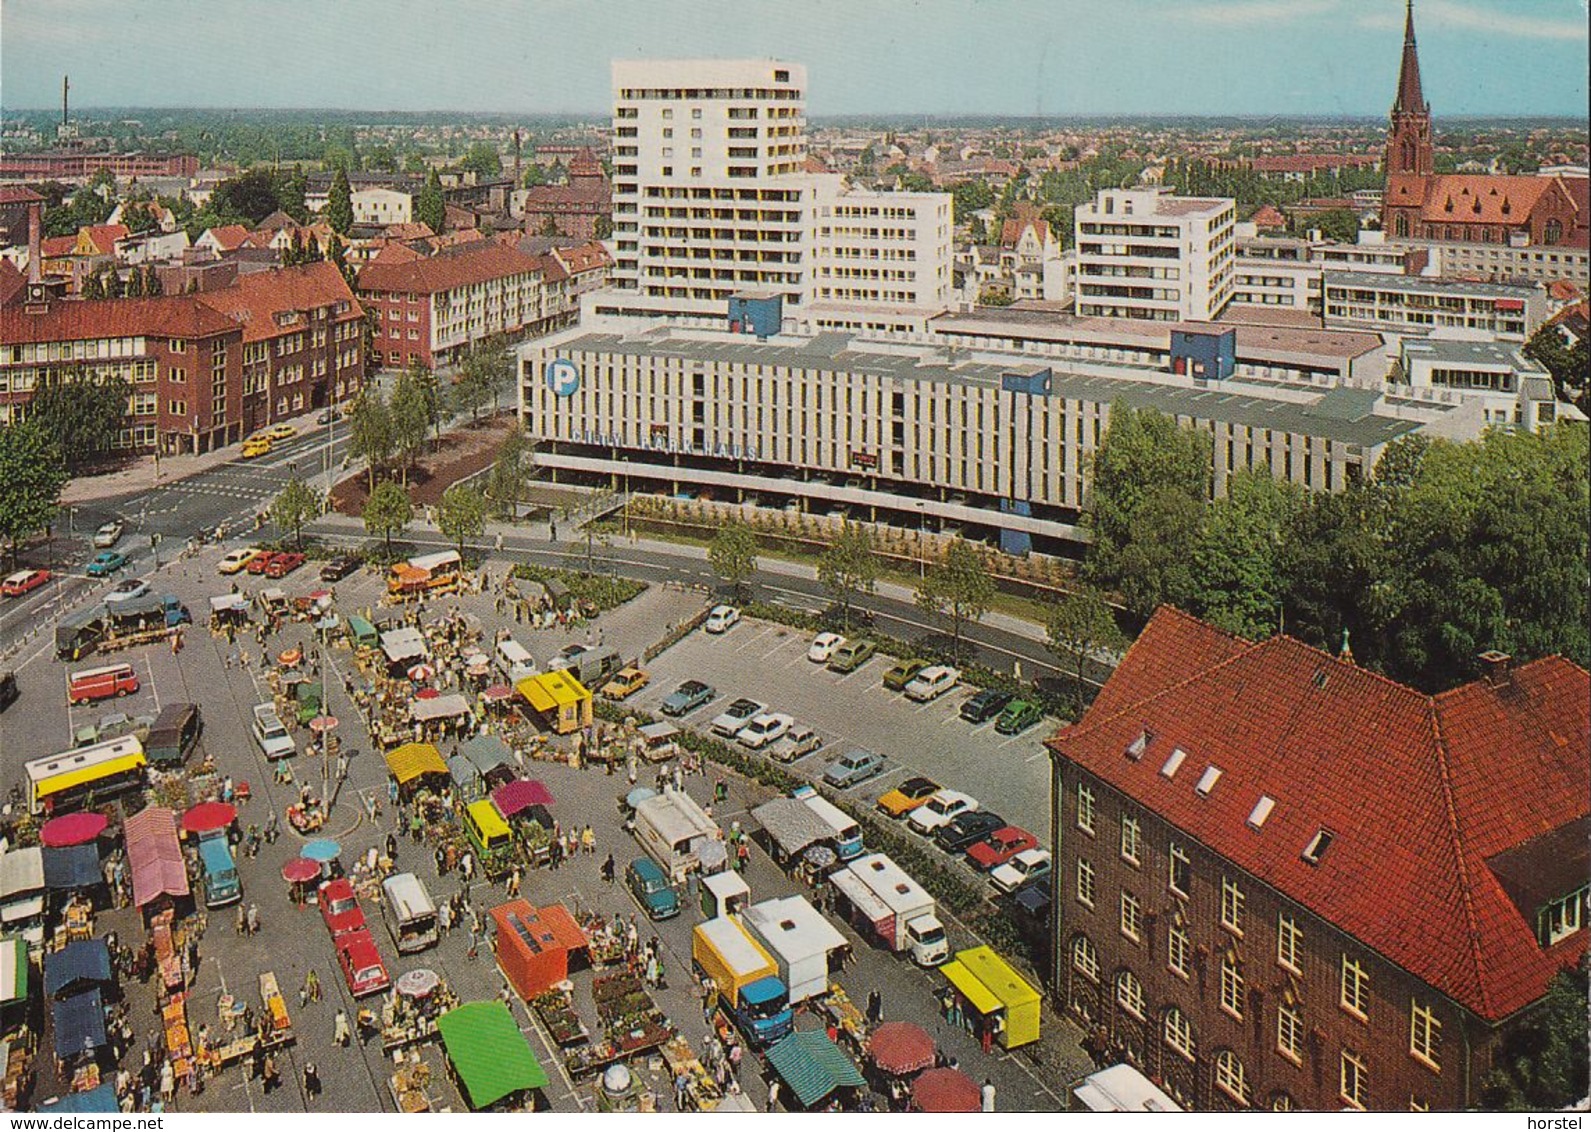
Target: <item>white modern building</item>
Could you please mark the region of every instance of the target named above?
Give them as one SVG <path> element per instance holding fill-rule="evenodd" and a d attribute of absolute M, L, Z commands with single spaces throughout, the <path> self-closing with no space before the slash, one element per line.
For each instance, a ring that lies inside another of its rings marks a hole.
<path fill-rule="evenodd" d="M 1405 338 L 1401 344 L 1400 360 L 1403 378 L 1411 388 L 1419 390 L 1437 389 L 1457 391 L 1467 399 L 1483 405 L 1486 422 L 1534 430 L 1559 420 L 1583 420 L 1583 415 L 1574 405 L 1557 400 L 1550 373 L 1523 353 L 1520 345 L 1481 339 L 1459 338 L 1439 334 L 1424 338 Z"/>
<path fill-rule="evenodd" d="M 1361 272 L 1326 271 L 1323 276 L 1323 301 L 1325 325 L 1329 328 L 1373 330 L 1392 335 L 1427 335 L 1439 330 L 1477 332 L 1505 340 L 1525 341 L 1548 316 L 1546 290 L 1540 285 L 1516 285 Z"/>
<path fill-rule="evenodd" d="M 411 223 L 413 218 L 413 199 L 410 193 L 384 188 L 370 188 L 353 191 L 350 195 L 355 223 L 363 225 L 386 225 Z"/>
<path fill-rule="evenodd" d="M 1077 252 L 1076 307 L 1078 315 L 1176 321 L 1207 321 L 1216 318 L 1233 299 L 1236 209 L 1232 199 L 1177 197 L 1157 189 L 1102 189 L 1093 202 L 1077 207 L 1074 220 Z"/>

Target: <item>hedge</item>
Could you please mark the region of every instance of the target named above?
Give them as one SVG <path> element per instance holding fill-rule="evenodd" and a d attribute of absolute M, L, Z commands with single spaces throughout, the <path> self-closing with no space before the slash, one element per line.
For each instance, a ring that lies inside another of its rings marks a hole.
<path fill-rule="evenodd" d="M 591 603 L 600 611 L 606 611 L 622 605 L 636 597 L 647 589 L 647 583 L 616 575 L 590 575 L 579 572 L 524 563 L 513 566 L 512 577 L 543 582 L 558 581 L 578 601 Z"/>

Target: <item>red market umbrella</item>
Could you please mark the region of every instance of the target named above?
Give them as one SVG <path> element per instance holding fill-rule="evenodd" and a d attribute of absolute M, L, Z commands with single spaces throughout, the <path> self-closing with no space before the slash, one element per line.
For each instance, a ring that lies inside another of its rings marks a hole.
<path fill-rule="evenodd" d="M 498 787 L 491 792 L 492 800 L 504 817 L 510 817 L 534 805 L 549 806 L 554 805 L 554 798 L 549 789 L 539 780 L 515 779 Z"/>
<path fill-rule="evenodd" d="M 303 651 L 299 648 L 295 647 L 279 654 L 277 659 L 279 664 L 285 667 L 293 667 L 299 664 L 303 657 Z"/>
<path fill-rule="evenodd" d="M 318 734 L 334 730 L 339 724 L 337 717 L 326 715 L 313 717 L 309 723 L 310 730 Z"/>
<path fill-rule="evenodd" d="M 196 805 L 185 812 L 181 822 L 182 830 L 187 833 L 200 834 L 223 829 L 231 825 L 237 817 L 236 807 L 225 802 L 210 801 Z"/>
<path fill-rule="evenodd" d="M 88 843 L 104 833 L 109 824 L 108 818 L 99 812 L 82 811 L 56 817 L 45 823 L 40 830 L 40 841 L 44 847 L 61 848 Z"/>
<path fill-rule="evenodd" d="M 414 698 L 418 700 L 425 700 L 439 698 L 441 693 L 438 689 L 430 687 L 425 687 L 416 691 Z"/>
<path fill-rule="evenodd" d="M 415 683 L 423 683 L 433 678 L 435 674 L 434 668 L 425 664 L 416 664 L 409 669 L 407 673 L 409 679 Z"/>
<path fill-rule="evenodd" d="M 483 690 L 482 695 L 488 702 L 498 702 L 509 699 L 513 696 L 514 691 L 509 685 L 491 685 Z"/>
<path fill-rule="evenodd" d="M 291 883 L 305 883 L 317 877 L 321 871 L 321 865 L 315 861 L 302 857 L 298 857 L 289 861 L 283 866 L 282 873 L 283 879 Z"/>
<path fill-rule="evenodd" d="M 931 1036 L 919 1026 L 910 1022 L 898 1021 L 885 1023 L 875 1029 L 869 1041 L 868 1055 L 881 1072 L 898 1076 L 914 1073 L 932 1066 L 935 1060 L 936 1046 Z"/>
<path fill-rule="evenodd" d="M 934 1113 L 968 1113 L 981 1111 L 981 1094 L 979 1086 L 961 1070 L 948 1068 L 928 1069 L 914 1080 L 911 1092 L 911 1108 L 916 1111 Z"/>

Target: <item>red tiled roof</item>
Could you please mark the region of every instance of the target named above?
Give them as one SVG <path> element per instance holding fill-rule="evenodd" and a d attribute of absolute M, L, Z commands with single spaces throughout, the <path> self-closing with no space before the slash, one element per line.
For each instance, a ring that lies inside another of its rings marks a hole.
<path fill-rule="evenodd" d="M 43 202 L 46 198 L 25 186 L 0 186 L 0 205 L 6 205 L 36 202 Z"/>
<path fill-rule="evenodd" d="M 26 281 L 25 276 L 7 259 L 0 259 L 0 306 L 4 306 L 10 303 L 24 289 Z"/>
<path fill-rule="evenodd" d="M 42 313 L 28 313 L 23 306 L 13 306 L 0 311 L 0 339 L 9 344 L 146 336 L 201 338 L 237 331 L 237 324 L 199 301 L 199 296 L 165 296 L 154 298 L 132 298 L 97 300 L 54 300 Z"/>
<path fill-rule="evenodd" d="M 1548 284 L 1548 297 L 1559 302 L 1571 302 L 1580 296 L 1581 292 L 1573 282 L 1563 279 L 1557 279 Z"/>
<path fill-rule="evenodd" d="M 349 311 L 335 318 L 363 317 L 363 310 L 334 264 L 322 262 L 241 274 L 233 286 L 194 296 L 202 303 L 243 327 L 245 342 L 253 342 L 304 329 L 308 324 L 299 320 L 288 326 L 277 325 L 275 316 L 280 312 L 308 311 L 344 301 L 350 304 Z"/>
<path fill-rule="evenodd" d="M 1287 227 L 1287 219 L 1278 209 L 1268 204 L 1262 206 L 1251 219 L 1258 228 L 1270 229 L 1283 228 Z"/>
<path fill-rule="evenodd" d="M 493 241 L 478 239 L 472 243 L 441 251 L 432 256 L 407 262 L 383 262 L 380 256 L 363 268 L 358 277 L 358 287 L 361 292 L 387 292 L 428 294 L 519 274 L 533 273 L 539 269 L 536 261 L 514 249 Z"/>
<path fill-rule="evenodd" d="M 63 258 L 73 255 L 76 249 L 77 239 L 76 235 L 56 237 L 46 237 L 41 240 L 41 258 Z"/>
<path fill-rule="evenodd" d="M 1386 204 L 1395 207 L 1421 207 L 1421 220 L 1434 223 L 1524 226 L 1544 195 L 1562 187 L 1558 179 L 1532 176 L 1480 175 L 1437 175 L 1426 177 L 1410 174 L 1388 176 L 1385 197 Z"/>
<path fill-rule="evenodd" d="M 1024 230 L 1031 225 L 1035 230 L 1036 238 L 1042 243 L 1049 239 L 1050 233 L 1048 222 L 1035 216 L 1022 216 L 1007 219 L 1003 222 L 1000 243 L 1005 248 L 1015 248 L 1020 241 Z"/>
<path fill-rule="evenodd" d="M 220 251 L 231 251 L 243 245 L 250 235 L 249 230 L 241 225 L 225 225 L 209 229 L 205 234 L 210 235 L 217 245 Z"/>
<path fill-rule="evenodd" d="M 592 242 L 578 246 L 553 249 L 551 254 L 572 274 L 599 269 L 605 266 L 611 266 L 613 261 L 601 243 Z"/>
<path fill-rule="evenodd" d="M 1519 666 L 1497 687 L 1483 679 L 1432 698 L 1283 636 L 1255 643 L 1228 636 L 1174 609 L 1159 610 L 1080 723 L 1057 732 L 1048 745 L 1214 851 L 1486 1020 L 1499 1020 L 1541 997 L 1554 974 L 1586 953 L 1586 931 L 1545 950 L 1486 862 L 1490 857 L 1591 814 L 1591 675 L 1565 659 L 1552 657 Z M 1336 836 L 1318 866 L 1303 861 L 1302 850 L 1322 827 Z M 1259 831 L 1247 819 L 1262 794 L 1276 803 Z M 1208 765 L 1223 772 L 1206 798 L 1193 789 Z M 1174 779 L 1160 773 L 1174 747 L 1187 753 Z M 1125 751 L 1147 729 L 1152 738 L 1137 760 Z"/>
<path fill-rule="evenodd" d="M 1380 158 L 1372 155 L 1352 154 L 1288 154 L 1259 156 L 1252 159 L 1251 166 L 1256 172 L 1286 172 L 1311 173 L 1321 169 L 1350 168 L 1373 166 Z"/>
<path fill-rule="evenodd" d="M 130 230 L 127 226 L 119 224 L 107 224 L 82 227 L 78 232 L 79 240 L 86 235 L 92 247 L 101 255 L 110 255 L 114 253 L 116 242 L 130 235 Z"/>

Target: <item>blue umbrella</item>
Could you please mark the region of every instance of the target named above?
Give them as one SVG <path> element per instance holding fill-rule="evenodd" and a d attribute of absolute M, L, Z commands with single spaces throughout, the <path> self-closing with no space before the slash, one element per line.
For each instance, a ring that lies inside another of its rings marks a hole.
<path fill-rule="evenodd" d="M 633 810 L 642 802 L 649 798 L 657 796 L 657 790 L 642 786 L 631 790 L 626 797 L 626 805 Z"/>
<path fill-rule="evenodd" d="M 304 846 L 301 852 L 302 856 L 311 860 L 324 863 L 334 860 L 340 855 L 340 846 L 336 841 L 323 838 L 311 841 Z"/>

